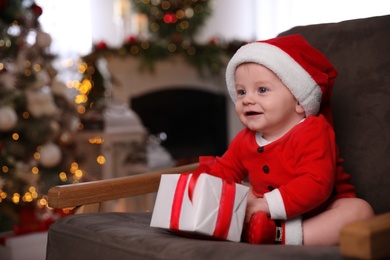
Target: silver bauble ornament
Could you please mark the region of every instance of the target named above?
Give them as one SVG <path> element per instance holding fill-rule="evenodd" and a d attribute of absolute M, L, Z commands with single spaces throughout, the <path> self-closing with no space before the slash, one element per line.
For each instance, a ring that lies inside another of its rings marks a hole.
<path fill-rule="evenodd" d="M 61 150 L 58 145 L 57 145 L 53 143 L 47 143 L 41 147 L 41 150 L 39 151 L 40 155 L 40 157 L 39 161 L 42 166 L 47 167 L 53 167 L 59 164 L 62 158 L 62 154 Z"/>
<path fill-rule="evenodd" d="M 0 131 L 8 131 L 12 129 L 16 126 L 18 119 L 18 117 L 14 109 L 10 108 L 12 107 L 4 106 L 6 107 L 0 107 Z"/>

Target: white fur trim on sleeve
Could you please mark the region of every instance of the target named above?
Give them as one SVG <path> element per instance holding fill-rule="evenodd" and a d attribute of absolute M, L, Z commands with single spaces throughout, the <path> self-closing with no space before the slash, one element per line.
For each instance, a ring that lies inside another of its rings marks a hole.
<path fill-rule="evenodd" d="M 287 216 L 284 204 L 283 199 L 279 190 L 275 189 L 270 192 L 264 194 L 264 198 L 265 198 L 268 204 L 270 212 L 271 219 L 279 219 L 286 220 Z"/>

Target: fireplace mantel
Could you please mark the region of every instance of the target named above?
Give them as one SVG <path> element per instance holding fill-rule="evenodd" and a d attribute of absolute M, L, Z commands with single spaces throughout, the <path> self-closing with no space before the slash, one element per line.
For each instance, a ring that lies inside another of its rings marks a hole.
<path fill-rule="evenodd" d="M 219 75 L 212 75 L 200 76 L 196 69 L 187 63 L 181 57 L 172 57 L 166 60 L 157 62 L 153 65 L 155 70 L 151 71 L 146 68 L 142 70 L 140 68 L 140 63 L 139 59 L 130 56 L 126 57 L 121 57 L 114 56 L 106 58 L 107 68 L 111 76 L 112 92 L 113 99 L 121 102 L 128 103 L 130 99 L 150 92 L 158 91 L 169 88 L 198 88 L 203 90 L 212 92 L 225 93 L 225 86 L 224 71 Z"/>

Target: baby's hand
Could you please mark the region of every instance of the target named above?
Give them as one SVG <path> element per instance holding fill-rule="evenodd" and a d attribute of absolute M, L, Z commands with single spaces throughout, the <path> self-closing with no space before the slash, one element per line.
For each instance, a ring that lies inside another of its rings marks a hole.
<path fill-rule="evenodd" d="M 270 215 L 269 210 L 268 204 L 266 200 L 262 198 L 256 197 L 251 191 L 248 193 L 247 204 L 245 219 L 245 223 L 248 223 L 250 220 L 253 214 L 259 211 L 261 211 L 266 212 L 268 216 Z"/>

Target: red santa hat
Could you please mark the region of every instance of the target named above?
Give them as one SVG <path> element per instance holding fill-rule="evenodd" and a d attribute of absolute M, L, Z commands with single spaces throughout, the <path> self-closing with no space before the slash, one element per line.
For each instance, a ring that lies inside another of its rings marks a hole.
<path fill-rule="evenodd" d="M 337 75 L 337 71 L 323 54 L 313 47 L 300 35 L 292 35 L 279 37 L 268 40 L 249 43 L 241 47 L 234 55 L 227 65 L 226 74 L 226 80 L 228 91 L 234 103 L 236 102 L 237 96 L 235 88 L 235 71 L 238 66 L 243 63 L 255 63 L 263 65 L 275 73 L 280 79 L 289 89 L 304 109 L 307 116 L 312 115 L 317 115 L 319 112 L 324 113 L 329 122 L 332 122 L 331 112 L 329 103 L 334 81 Z"/>

